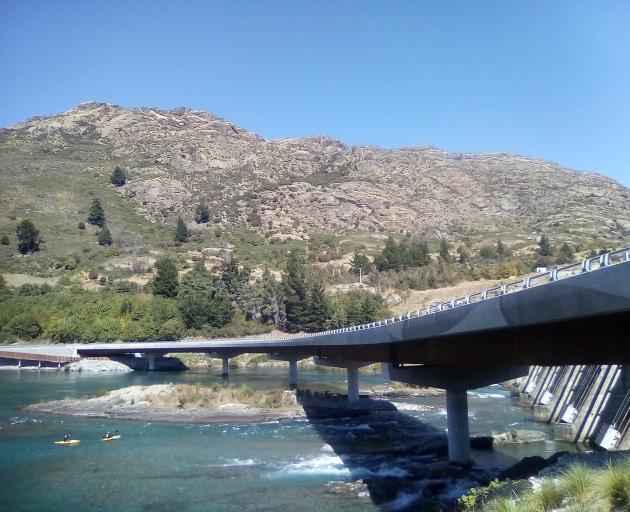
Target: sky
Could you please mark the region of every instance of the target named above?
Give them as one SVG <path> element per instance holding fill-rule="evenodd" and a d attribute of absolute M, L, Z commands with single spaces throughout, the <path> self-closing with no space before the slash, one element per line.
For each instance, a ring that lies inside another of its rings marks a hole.
<path fill-rule="evenodd" d="M 0 126 L 9 126 L 33 116 L 59 113 L 91 99 L 131 107 L 189 107 L 211 112 L 269 139 L 325 134 L 348 144 L 366 144 L 395 148 L 424 144 L 463 153 L 508 152 L 550 160 L 571 168 L 598 172 L 630 186 L 630 1 L 547 0 L 319 1 L 160 1 L 62 1 L 0 0 Z"/>

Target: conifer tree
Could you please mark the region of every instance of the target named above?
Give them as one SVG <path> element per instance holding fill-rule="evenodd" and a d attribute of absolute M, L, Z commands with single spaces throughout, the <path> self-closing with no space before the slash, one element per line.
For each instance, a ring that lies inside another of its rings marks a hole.
<path fill-rule="evenodd" d="M 4 245 L 10 245 L 10 240 L 8 236 L 7 235 L 3 235 L 1 240 L 0 241 L 1 244 Z"/>
<path fill-rule="evenodd" d="M 224 290 L 217 290 L 215 293 L 210 303 L 210 307 L 208 315 L 208 322 L 211 326 L 220 328 L 230 323 L 233 317 L 233 311 L 228 293 Z"/>
<path fill-rule="evenodd" d="M 173 297 L 177 296 L 178 288 L 179 286 L 177 270 L 174 261 L 167 257 L 164 257 L 156 262 L 157 274 L 152 283 L 152 290 L 154 295 L 161 295 L 167 297 Z"/>
<path fill-rule="evenodd" d="M 205 267 L 203 261 L 198 261 L 191 271 L 187 273 L 182 281 L 178 294 L 180 314 L 184 323 L 187 327 L 200 328 L 207 322 L 210 309 L 210 303 L 214 290 L 214 280 L 212 276 Z"/>
<path fill-rule="evenodd" d="M 1 274 L 0 276 L 0 301 L 4 300 L 6 298 L 10 295 L 10 292 L 6 284 L 6 282 L 3 276 Z"/>
<path fill-rule="evenodd" d="M 18 240 L 18 249 L 20 253 L 25 254 L 39 250 L 40 243 L 39 230 L 36 229 L 32 221 L 28 219 L 24 219 L 17 225 L 16 232 Z"/>
<path fill-rule="evenodd" d="M 113 241 L 112 238 L 110 231 L 107 227 L 108 226 L 104 226 L 101 230 L 98 235 L 98 243 L 101 245 L 111 245 Z"/>
<path fill-rule="evenodd" d="M 127 179 L 126 175 L 122 168 L 118 166 L 116 166 L 110 178 L 111 183 L 118 187 L 122 186 L 126 183 L 126 179 Z"/>
<path fill-rule="evenodd" d="M 296 251 L 292 251 L 288 259 L 286 272 L 283 276 L 284 300 L 286 319 L 285 325 L 287 331 L 292 332 L 299 331 L 304 324 L 305 319 L 306 297 L 305 273 L 303 259 Z"/>
<path fill-rule="evenodd" d="M 329 311 L 327 300 L 323 284 L 320 280 L 314 280 L 309 287 L 307 306 L 305 313 L 305 319 L 306 321 L 304 327 L 306 331 L 320 331 L 325 329 L 328 323 Z"/>
<path fill-rule="evenodd" d="M 423 241 L 419 240 L 413 240 L 407 249 L 409 254 L 409 261 L 411 266 L 419 267 L 428 265 L 431 261 L 429 253 L 429 249 L 427 243 Z"/>
<path fill-rule="evenodd" d="M 355 250 L 351 264 L 351 272 L 356 275 L 360 274 L 365 275 L 371 271 L 372 264 L 367 256 L 356 251 Z"/>
<path fill-rule="evenodd" d="M 541 256 L 551 256 L 553 251 L 551 245 L 549 238 L 544 234 L 543 234 L 540 239 L 538 243 L 539 247 L 538 251 Z"/>
<path fill-rule="evenodd" d="M 261 318 L 264 323 L 271 323 L 277 328 L 284 327 L 285 317 L 284 300 L 281 283 L 278 283 L 269 269 L 265 269 L 261 279 L 261 299 L 262 303 L 260 308 Z"/>
<path fill-rule="evenodd" d="M 572 262 L 574 258 L 574 251 L 572 247 L 566 242 L 559 248 L 557 262 L 559 264 L 564 264 Z"/>
<path fill-rule="evenodd" d="M 207 223 L 210 218 L 210 211 L 206 200 L 202 199 L 195 209 L 194 219 L 197 224 Z"/>
<path fill-rule="evenodd" d="M 89 209 L 88 216 L 87 220 L 89 224 L 94 225 L 101 227 L 105 226 L 106 220 L 105 214 L 99 199 L 94 198 Z"/>
<path fill-rule="evenodd" d="M 188 229 L 186 225 L 181 216 L 178 216 L 175 234 L 175 241 L 183 243 L 187 242 L 189 238 L 189 234 Z"/>

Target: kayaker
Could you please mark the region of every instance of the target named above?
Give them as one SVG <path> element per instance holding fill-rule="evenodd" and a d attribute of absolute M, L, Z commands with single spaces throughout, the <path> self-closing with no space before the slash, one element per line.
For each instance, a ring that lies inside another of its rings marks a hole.
<path fill-rule="evenodd" d="M 109 431 L 105 433 L 102 437 L 104 439 L 108 439 L 112 437 L 112 435 Z"/>
<path fill-rule="evenodd" d="M 68 432 L 64 435 L 63 440 L 65 442 L 66 442 L 70 440 L 71 438 L 70 432 Z"/>

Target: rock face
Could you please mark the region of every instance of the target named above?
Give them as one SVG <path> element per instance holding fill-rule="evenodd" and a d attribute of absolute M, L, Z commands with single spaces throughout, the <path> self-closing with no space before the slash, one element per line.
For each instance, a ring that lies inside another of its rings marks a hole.
<path fill-rule="evenodd" d="M 85 176 L 105 177 L 111 170 L 111 161 L 126 163 L 131 178 L 117 191 L 134 202 L 137 213 L 155 222 L 182 213 L 190 220 L 198 200 L 206 196 L 213 216 L 210 224 L 246 222 L 271 238 L 304 237 L 313 230 L 419 233 L 440 238 L 465 233 L 510 234 L 512 238 L 530 237 L 533 231 L 562 231 L 568 240 L 573 235 L 614 238 L 630 236 L 630 189 L 600 175 L 571 171 L 553 163 L 507 154 L 468 155 L 447 153 L 431 147 L 392 149 L 362 146 L 348 146 L 326 137 L 278 140 L 266 140 L 211 114 L 194 110 L 129 109 L 102 103 L 89 103 L 59 115 L 35 118 L 0 132 L 0 151 L 7 157 L 2 164 L 12 177 L 25 172 L 21 182 L 5 183 L 25 191 L 28 187 L 28 174 L 48 173 L 51 169 L 38 167 L 38 154 L 65 156 L 84 165 Z"/>

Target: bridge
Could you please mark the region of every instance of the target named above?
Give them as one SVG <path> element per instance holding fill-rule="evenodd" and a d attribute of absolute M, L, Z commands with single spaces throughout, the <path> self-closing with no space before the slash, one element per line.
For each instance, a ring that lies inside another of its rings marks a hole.
<path fill-rule="evenodd" d="M 73 356 L 111 356 L 140 353 L 147 357 L 149 370 L 156 369 L 156 358 L 163 354 L 177 352 L 199 352 L 223 359 L 223 370 L 227 374 L 229 358 L 244 353 L 266 353 L 275 358 L 289 360 L 291 384 L 297 384 L 297 360 L 315 356 L 316 363 L 347 368 L 349 401 L 358 399 L 358 368 L 374 362 L 383 363 L 384 374 L 393 380 L 445 389 L 448 420 L 449 458 L 465 464 L 470 460 L 467 390 L 526 375 L 530 365 L 604 364 L 630 364 L 630 247 L 444 302 L 434 304 L 424 309 L 361 325 L 296 336 L 271 339 L 214 339 L 194 341 L 153 342 L 72 345 Z"/>

